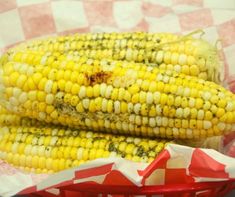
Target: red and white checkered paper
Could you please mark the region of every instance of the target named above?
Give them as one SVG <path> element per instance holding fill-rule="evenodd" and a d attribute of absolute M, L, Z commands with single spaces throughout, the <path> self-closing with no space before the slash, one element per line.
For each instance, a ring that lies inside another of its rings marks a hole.
<path fill-rule="evenodd" d="M 23 41 L 35 38 L 52 35 L 61 35 L 70 33 L 103 32 L 136 31 L 163 32 L 186 33 L 190 32 L 196 29 L 203 29 L 205 32 L 204 38 L 214 44 L 220 38 L 222 45 L 221 53 L 224 63 L 224 77 L 231 89 L 235 91 L 235 10 L 235 0 L 139 0 L 0 0 L 0 54 L 6 48 Z"/>
<path fill-rule="evenodd" d="M 197 29 L 203 29 L 205 32 L 204 38 L 214 44 L 220 38 L 222 47 L 221 53 L 224 64 L 224 79 L 230 89 L 235 92 L 235 0 L 132 0 L 128 1 L 122 0 L 50 0 L 0 0 L 0 53 L 11 46 L 30 39 L 52 35 L 63 35 L 68 33 L 136 31 L 162 32 L 187 33 Z M 225 180 L 235 178 L 235 159 L 223 155 L 215 151 L 203 149 L 196 149 L 175 145 L 169 145 L 165 150 L 151 165 L 134 163 L 121 159 L 101 159 L 90 162 L 76 169 L 67 170 L 51 176 L 43 175 L 25 174 L 13 168 L 4 162 L 0 162 L 0 196 L 8 196 L 24 190 L 24 192 L 33 192 L 56 186 L 81 182 L 90 181 L 96 182 L 100 184 L 141 185 L 157 184 L 159 185 L 178 182 L 186 183 L 189 182 Z M 224 143 L 228 148 L 226 153 L 231 156 L 235 156 L 235 144 L 232 140 L 234 136 L 225 139 Z"/>
<path fill-rule="evenodd" d="M 44 175 L 25 174 L 13 168 L 6 164 L 2 163 L 0 167 L 0 185 L 0 195 L 4 197 L 13 195 L 16 193 L 23 194 L 56 188 L 77 183 L 85 183 L 87 182 L 97 184 L 125 186 L 132 185 L 140 186 L 147 185 L 161 185 L 179 183 L 187 183 L 211 181 L 218 181 L 235 179 L 235 159 L 224 155 L 214 150 L 208 149 L 189 148 L 189 147 L 177 145 L 168 145 L 164 151 L 158 156 L 154 162 L 149 165 L 148 164 L 138 163 L 117 158 L 99 159 L 84 164 L 77 168 L 66 170 L 50 176 Z"/>

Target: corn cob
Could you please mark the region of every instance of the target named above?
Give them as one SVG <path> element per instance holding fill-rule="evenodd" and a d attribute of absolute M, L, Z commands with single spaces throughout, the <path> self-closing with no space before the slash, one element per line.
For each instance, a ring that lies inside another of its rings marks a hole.
<path fill-rule="evenodd" d="M 65 125 L 82 129 L 122 133 L 136 135 L 161 137 L 165 138 L 199 138 L 216 135 L 220 135 L 229 132 L 234 125 L 235 119 L 235 97 L 233 94 L 217 84 L 190 76 L 183 75 L 169 70 L 162 70 L 155 67 L 150 67 L 133 63 L 119 61 L 93 60 L 82 57 L 75 60 L 64 57 L 56 57 L 38 54 L 33 60 L 32 65 L 25 63 L 29 60 L 19 63 L 15 61 L 9 62 L 1 67 L 0 73 L 1 89 L 1 102 L 9 111 L 48 122 Z M 42 62 L 38 66 L 37 62 Z"/>
<path fill-rule="evenodd" d="M 1 87 L 1 102 L 9 111 L 48 122 L 65 125 L 82 129 L 89 129 L 97 131 L 117 132 L 135 135 L 150 136 L 173 138 L 198 138 L 222 134 L 231 131 L 235 120 L 235 97 L 232 93 L 212 82 L 176 73 L 172 71 L 159 69 L 155 67 L 150 67 L 122 61 L 91 60 L 84 57 L 74 59 L 68 59 L 64 56 L 56 57 L 45 54 L 40 54 L 19 63 L 15 60 L 2 66 L 0 78 L 2 82 Z M 32 65 L 25 63 L 29 60 L 33 60 Z"/>
<path fill-rule="evenodd" d="M 30 170 L 37 173 L 52 173 L 73 167 L 75 167 L 90 160 L 93 160 L 99 158 L 116 157 L 120 157 L 137 162 L 152 162 L 154 159 L 170 141 L 162 140 L 154 140 L 142 138 L 137 138 L 90 132 L 73 130 L 55 127 L 35 127 L 9 126 L 0 128 L 0 159 L 4 160 L 11 164 L 24 170 Z"/>
<path fill-rule="evenodd" d="M 86 56 L 95 59 L 101 59 L 106 58 L 117 60 L 124 60 L 144 63 L 175 70 L 176 72 L 180 72 L 188 75 L 197 76 L 203 79 L 213 81 L 217 83 L 220 82 L 219 72 L 220 68 L 220 64 L 216 48 L 214 47 L 204 40 L 192 37 L 195 32 L 192 33 L 185 36 L 181 36 L 168 33 L 148 33 L 139 32 L 135 33 L 111 33 L 89 34 L 77 34 L 69 36 L 64 36 L 49 38 L 41 40 L 32 41 L 22 44 L 15 48 L 11 49 L 8 53 L 13 53 L 16 51 L 24 50 L 29 50 L 49 52 L 58 52 L 62 54 L 72 54 L 77 53 L 81 56 Z"/>

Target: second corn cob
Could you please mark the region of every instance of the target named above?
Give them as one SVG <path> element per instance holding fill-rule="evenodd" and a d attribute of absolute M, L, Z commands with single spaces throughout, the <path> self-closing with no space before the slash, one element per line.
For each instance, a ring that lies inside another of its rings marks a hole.
<path fill-rule="evenodd" d="M 197 76 L 203 79 L 218 82 L 220 81 L 219 73 L 220 69 L 220 64 L 218 54 L 216 48 L 201 38 L 194 38 L 192 35 L 198 32 L 197 31 L 187 35 L 183 36 L 167 33 L 146 33 L 142 32 L 128 33 L 109 33 L 87 34 L 80 34 L 48 38 L 42 40 L 30 41 L 27 43 L 22 44 L 8 51 L 9 54 L 22 50 L 25 51 L 29 50 L 47 52 L 58 52 L 62 54 L 78 54 L 81 56 L 85 55 L 90 58 L 99 59 L 107 58 L 117 60 L 124 60 L 144 63 L 162 67 L 163 68 L 171 69 L 188 75 Z"/>
<path fill-rule="evenodd" d="M 123 61 L 97 60 L 92 60 L 85 57 L 76 57 L 76 60 L 64 56 L 56 57 L 39 52 L 37 59 L 42 64 L 27 64 L 27 60 L 18 62 L 16 60 L 3 65 L 0 72 L 1 90 L 1 101 L 7 109 L 15 113 L 45 121 L 84 129 L 91 129 L 97 131 L 115 132 L 135 135 L 150 136 L 173 138 L 198 138 L 222 134 L 230 131 L 234 125 L 235 119 L 235 96 L 230 92 L 215 83 L 189 76 L 182 75 L 169 70 L 160 70 L 155 67 L 141 66 L 137 64 Z"/>
<path fill-rule="evenodd" d="M 167 144 L 172 142 L 164 140 L 155 140 L 114 135 L 66 129 L 61 127 L 38 127 L 16 126 L 6 126 L 0 128 L 0 159 L 4 160 L 18 168 L 28 171 L 32 171 L 38 173 L 52 173 L 73 167 L 76 167 L 88 161 L 99 158 L 116 157 L 120 157 L 137 162 L 143 162 L 148 163 L 154 160 L 154 159 L 163 149 Z"/>

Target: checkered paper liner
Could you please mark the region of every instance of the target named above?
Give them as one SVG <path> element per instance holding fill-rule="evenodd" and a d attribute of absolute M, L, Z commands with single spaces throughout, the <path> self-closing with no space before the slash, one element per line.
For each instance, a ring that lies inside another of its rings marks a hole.
<path fill-rule="evenodd" d="M 31 193 L 44 190 L 47 190 L 73 184 L 91 182 L 95 184 L 126 186 L 134 185 L 138 186 L 149 185 L 158 185 L 188 183 L 211 181 L 219 181 L 235 179 L 235 159 L 224 155 L 214 150 L 208 149 L 190 148 L 185 146 L 175 145 L 168 145 L 164 151 L 149 165 L 141 163 L 137 163 L 118 158 L 98 159 L 84 164 L 79 167 L 63 171 L 50 176 L 44 175 L 25 174 L 13 168 L 6 164 L 2 163 L 0 178 L 0 195 L 4 197 L 13 195 L 17 193 L 22 194 Z M 3 169 L 5 165 L 7 167 Z"/>
<path fill-rule="evenodd" d="M 142 31 L 157 32 L 171 32 L 175 33 L 186 34 L 197 29 L 202 29 L 205 33 L 204 38 L 213 44 L 220 39 L 221 47 L 220 53 L 223 64 L 223 79 L 229 89 L 235 92 L 235 0 L 131 0 L 127 1 L 123 0 L 35 0 L 0 0 L 0 54 L 4 52 L 7 48 L 24 41 L 40 37 L 73 33 L 100 32 Z M 5 163 L 0 161 L 0 196 L 9 196 L 21 191 L 21 193 L 38 191 L 57 186 L 89 181 L 101 184 L 115 184 L 114 179 L 120 185 L 149 185 L 153 184 L 158 185 L 173 183 L 181 181 L 182 183 L 226 180 L 235 178 L 235 159 L 230 158 L 215 151 L 204 149 L 197 149 L 176 145 L 169 145 L 155 161 L 151 165 L 135 163 L 121 159 L 99 159 L 85 164 L 78 168 L 67 170 L 51 176 L 45 175 L 25 174 Z M 235 157 L 235 136 L 231 135 L 225 138 L 221 137 L 222 148 L 224 153 Z"/>
<path fill-rule="evenodd" d="M 221 54 L 224 65 L 224 78 L 231 90 L 235 91 L 235 24 L 235 0 L 139 0 L 47 0 L 0 0 L 0 54 L 5 49 L 13 45 L 30 39 L 52 35 L 61 35 L 70 33 L 101 32 L 138 31 L 160 32 L 187 33 L 201 28 L 205 33 L 204 38 L 214 44 L 217 40 L 221 40 L 222 49 Z"/>

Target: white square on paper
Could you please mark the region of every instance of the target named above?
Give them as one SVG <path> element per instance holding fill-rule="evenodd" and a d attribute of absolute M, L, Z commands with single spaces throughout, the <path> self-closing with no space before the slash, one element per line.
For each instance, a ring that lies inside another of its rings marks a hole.
<path fill-rule="evenodd" d="M 149 17 L 145 17 L 146 20 L 149 24 L 149 31 L 152 32 L 172 32 L 170 33 L 180 32 L 181 30 L 178 18 L 173 15 L 174 14 L 169 14 L 167 15 L 159 18 Z"/>
<path fill-rule="evenodd" d="M 213 18 L 214 24 L 216 24 L 216 25 L 224 23 L 235 18 L 235 10 L 231 9 L 212 9 L 211 11 Z"/>
<path fill-rule="evenodd" d="M 233 0 L 223 0 L 225 1 L 221 0 L 204 0 L 204 7 L 212 8 L 225 9 L 235 9 L 235 1 Z"/>
<path fill-rule="evenodd" d="M 143 16 L 141 8 L 141 1 L 118 1 L 113 3 L 113 10 L 114 18 L 119 28 L 131 28 L 135 27 L 138 23 L 140 23 L 143 18 Z"/>
<path fill-rule="evenodd" d="M 54 17 L 55 22 L 57 30 L 58 31 L 60 32 L 77 28 L 83 28 L 88 26 L 88 22 L 84 11 L 83 4 L 81 1 L 68 1 L 70 2 L 64 1 L 54 1 L 56 2 L 52 2 L 52 10 Z"/>
<path fill-rule="evenodd" d="M 174 13 L 179 14 L 187 13 L 188 12 L 192 12 L 197 10 L 200 9 L 199 7 L 191 5 L 179 4 L 181 5 L 172 6 L 172 8 L 174 12 Z"/>
<path fill-rule="evenodd" d="M 207 41 L 213 45 L 214 47 L 217 41 L 218 41 L 219 37 L 216 27 L 212 26 L 211 27 L 205 28 L 203 30 L 205 34 L 202 36 L 202 40 L 203 39 Z"/>
<path fill-rule="evenodd" d="M 0 35 L 0 48 L 3 48 L 10 45 L 24 40 L 25 39 L 24 36 L 23 30 L 21 24 L 20 18 L 17 10 L 10 10 L 12 11 L 5 12 L 0 15 L 0 28 L 1 26 Z"/>
<path fill-rule="evenodd" d="M 165 169 L 157 169 L 153 171 L 150 176 L 146 179 L 145 184 L 148 185 L 154 185 L 152 184 L 160 185 L 164 185 L 165 181 Z"/>

